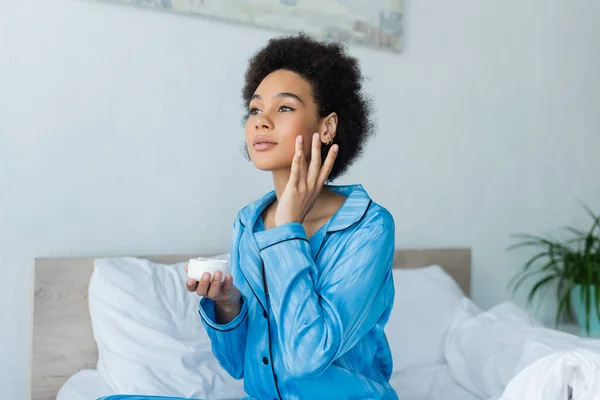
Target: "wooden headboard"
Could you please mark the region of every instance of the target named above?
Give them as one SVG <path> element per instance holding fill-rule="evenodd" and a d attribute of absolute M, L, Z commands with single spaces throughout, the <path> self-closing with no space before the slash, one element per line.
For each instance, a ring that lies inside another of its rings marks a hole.
<path fill-rule="evenodd" d="M 87 258 L 36 258 L 35 263 L 35 284 L 32 371 L 32 400 L 46 400 L 55 399 L 58 391 L 67 379 L 81 369 L 95 369 L 98 355 L 96 343 L 93 338 L 91 321 L 88 308 L 88 284 L 92 274 L 95 257 Z M 394 268 L 419 268 L 431 265 L 440 265 L 456 280 L 466 295 L 470 296 L 471 264 L 471 249 L 428 249 L 426 250 L 398 250 L 395 255 Z M 172 264 L 186 261 L 200 254 L 187 255 L 147 256 L 139 257 L 165 264 Z"/>

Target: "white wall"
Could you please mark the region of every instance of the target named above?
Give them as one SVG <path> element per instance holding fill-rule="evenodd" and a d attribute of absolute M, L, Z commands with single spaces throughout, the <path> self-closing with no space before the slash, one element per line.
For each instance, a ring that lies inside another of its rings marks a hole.
<path fill-rule="evenodd" d="M 240 92 L 246 60 L 273 32 L 83 0 L 20 1 L 10 15 L 11 1 L 2 0 L 5 34 L 0 40 L 0 274 L 4 288 L 0 293 L 0 387 L 5 398 L 23 399 L 28 397 L 33 257 L 39 257 L 227 251 L 231 225 L 237 209 L 270 189 L 270 177 L 258 173 L 241 156 Z M 576 199 L 600 209 L 600 78 L 600 26 L 597 22 L 600 4 L 592 0 L 428 1 L 407 1 L 406 48 L 404 54 L 391 54 L 352 46 L 370 79 L 367 90 L 375 96 L 380 131 L 362 160 L 341 183 L 361 181 L 374 198 L 392 211 L 397 223 L 398 247 L 469 246 L 473 248 L 473 299 L 485 308 L 507 299 L 504 286 L 525 255 L 504 252 L 513 231 L 546 232 L 565 223 L 588 223 Z"/>

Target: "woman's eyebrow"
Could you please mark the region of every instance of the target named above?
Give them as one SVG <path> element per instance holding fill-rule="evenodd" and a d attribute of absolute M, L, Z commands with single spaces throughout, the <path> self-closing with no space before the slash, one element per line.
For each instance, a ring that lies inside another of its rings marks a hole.
<path fill-rule="evenodd" d="M 305 104 L 304 103 L 300 97 L 295 94 L 288 92 L 281 92 L 276 95 L 275 98 L 283 98 L 287 97 L 292 98 L 298 101 L 303 104 Z"/>
<path fill-rule="evenodd" d="M 280 92 L 273 97 L 276 98 L 283 98 L 287 97 L 292 98 L 298 101 L 303 104 L 304 104 L 303 100 L 298 96 L 295 94 L 288 92 Z M 251 100 L 255 99 L 262 100 L 262 97 L 258 94 L 254 94 L 251 99 Z"/>

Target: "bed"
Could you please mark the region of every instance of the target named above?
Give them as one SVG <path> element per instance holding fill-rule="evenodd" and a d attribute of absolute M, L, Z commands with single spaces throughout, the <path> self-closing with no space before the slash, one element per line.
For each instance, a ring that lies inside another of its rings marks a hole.
<path fill-rule="evenodd" d="M 31 395 L 33 400 L 46 400 L 55 399 L 60 388 L 71 378 L 72 384 L 67 390 L 85 392 L 94 397 L 107 388 L 98 378 L 94 370 L 98 359 L 98 349 L 94 340 L 88 305 L 88 287 L 96 257 L 69 257 L 67 258 L 35 258 L 35 287 Z M 395 255 L 394 268 L 401 269 L 413 269 L 433 265 L 440 265 L 455 280 L 466 295 L 470 295 L 471 267 L 471 251 L 467 248 L 446 248 L 444 249 L 420 249 L 398 250 Z M 183 262 L 200 254 L 145 256 L 138 257 L 160 263 L 172 263 Z"/>

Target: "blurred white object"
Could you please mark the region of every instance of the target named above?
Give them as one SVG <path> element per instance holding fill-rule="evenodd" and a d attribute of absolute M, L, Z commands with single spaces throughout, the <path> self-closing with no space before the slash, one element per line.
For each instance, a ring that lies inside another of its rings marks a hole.
<path fill-rule="evenodd" d="M 204 258 L 200 257 L 198 258 L 190 259 L 188 263 L 188 278 L 192 279 L 196 281 L 200 281 L 203 274 L 208 272 L 211 276 L 211 281 L 215 272 L 220 271 L 222 274 L 221 282 L 223 282 L 226 276 L 229 272 L 229 263 L 227 260 L 214 258 Z"/>
<path fill-rule="evenodd" d="M 531 393 L 546 392 L 545 385 L 551 390 L 557 390 L 556 396 L 562 395 L 557 388 L 566 387 L 574 379 L 571 373 L 596 365 L 594 360 L 600 360 L 600 342 L 579 337 L 545 327 L 520 308 L 510 302 L 506 302 L 476 315 L 457 315 L 457 319 L 446 339 L 445 354 L 454 379 L 465 388 L 483 398 L 508 400 L 525 399 L 530 400 L 545 399 L 555 399 L 567 400 L 568 396 L 560 397 L 533 397 Z M 537 362 L 546 358 L 556 366 L 562 359 L 567 367 L 562 375 L 546 371 L 544 365 Z M 517 382 L 522 382 L 519 377 L 522 372 L 535 365 L 535 369 L 523 374 L 528 377 L 537 376 L 534 380 L 528 382 L 526 387 Z M 501 397 L 510 383 L 515 388 L 505 396 L 511 395 L 516 397 Z M 585 359 L 582 354 L 593 355 L 593 358 Z M 599 391 L 594 399 L 600 399 Z M 587 383 L 599 384 L 585 379 Z M 574 355 L 566 358 L 566 354 Z M 584 400 L 589 397 L 579 397 Z"/>
<path fill-rule="evenodd" d="M 583 348 L 554 352 L 528 365 L 509 382 L 503 394 L 498 400 L 579 400 L 596 400 L 600 398 L 600 351 L 600 347 L 595 351 Z M 531 352 L 537 353 L 549 350 L 546 346 L 535 343 L 530 343 L 525 350 L 526 353 Z M 535 347 L 546 347 L 545 349 L 536 349 Z"/>

